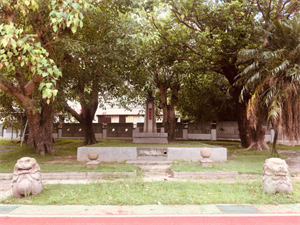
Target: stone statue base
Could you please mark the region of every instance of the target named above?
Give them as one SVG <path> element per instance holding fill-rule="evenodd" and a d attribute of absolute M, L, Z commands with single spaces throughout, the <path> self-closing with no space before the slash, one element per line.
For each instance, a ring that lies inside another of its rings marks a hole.
<path fill-rule="evenodd" d="M 133 143 L 138 144 L 168 144 L 168 134 L 166 133 L 133 133 Z"/>
<path fill-rule="evenodd" d="M 200 160 L 200 163 L 201 167 L 212 167 L 213 161 L 207 158 L 204 158 Z"/>
<path fill-rule="evenodd" d="M 101 163 L 95 160 L 93 160 L 91 161 L 86 164 L 87 166 L 87 168 L 97 168 L 99 165 Z"/>

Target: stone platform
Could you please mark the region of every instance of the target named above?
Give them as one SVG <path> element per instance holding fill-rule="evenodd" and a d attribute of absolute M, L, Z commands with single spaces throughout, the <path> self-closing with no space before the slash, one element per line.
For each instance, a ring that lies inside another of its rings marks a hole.
<path fill-rule="evenodd" d="M 166 133 L 133 133 L 133 143 L 136 144 L 168 144 L 168 134 Z"/>
<path fill-rule="evenodd" d="M 164 157 L 164 161 L 182 160 L 187 161 L 200 161 L 202 158 L 200 151 L 201 148 L 172 148 L 168 147 L 162 148 L 153 148 L 123 147 L 79 147 L 77 150 L 77 161 L 89 161 L 88 156 L 88 151 L 94 150 L 98 152 L 99 154 L 97 161 L 102 162 L 121 162 L 129 160 L 131 161 L 142 160 L 142 156 Z M 211 152 L 210 159 L 214 162 L 227 162 L 227 148 L 210 148 Z"/>

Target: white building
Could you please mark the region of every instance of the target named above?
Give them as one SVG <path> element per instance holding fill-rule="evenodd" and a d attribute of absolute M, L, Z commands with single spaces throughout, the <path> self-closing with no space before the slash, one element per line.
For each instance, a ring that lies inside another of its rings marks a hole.
<path fill-rule="evenodd" d="M 96 118 L 97 118 L 95 122 L 100 123 L 131 123 L 135 124 L 144 122 L 144 108 L 142 107 L 131 107 L 130 110 L 125 109 L 123 108 L 106 106 L 108 107 L 98 108 L 95 114 Z"/>

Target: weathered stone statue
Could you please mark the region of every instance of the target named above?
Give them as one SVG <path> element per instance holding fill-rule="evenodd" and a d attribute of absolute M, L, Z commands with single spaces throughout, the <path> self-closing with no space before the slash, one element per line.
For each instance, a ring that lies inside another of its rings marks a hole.
<path fill-rule="evenodd" d="M 26 195 L 34 195 L 40 193 L 42 190 L 42 181 L 41 177 L 40 168 L 38 164 L 34 158 L 26 157 L 22 157 L 24 158 L 19 159 L 15 165 L 14 170 L 12 182 L 11 184 L 12 188 L 12 194 L 18 198 L 22 197 Z"/>
<path fill-rule="evenodd" d="M 262 181 L 262 185 L 265 193 L 276 193 L 281 192 L 288 193 L 292 191 L 293 189 L 291 180 L 289 176 L 288 166 L 285 161 L 279 158 L 269 158 L 271 159 L 266 159 L 265 163 L 263 167 Z"/>

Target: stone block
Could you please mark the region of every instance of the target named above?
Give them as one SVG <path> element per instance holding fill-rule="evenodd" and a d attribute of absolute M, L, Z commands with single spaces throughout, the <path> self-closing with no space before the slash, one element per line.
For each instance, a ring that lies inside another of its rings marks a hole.
<path fill-rule="evenodd" d="M 207 158 L 202 158 L 204 159 L 200 160 L 200 163 L 201 167 L 212 167 L 213 161 Z"/>
<path fill-rule="evenodd" d="M 166 133 L 134 133 L 133 136 L 133 143 L 138 144 L 168 144 L 168 134 Z"/>
<path fill-rule="evenodd" d="M 97 168 L 98 167 L 100 162 L 96 161 L 97 160 L 93 160 L 91 161 L 86 164 L 87 166 L 87 168 Z"/>

